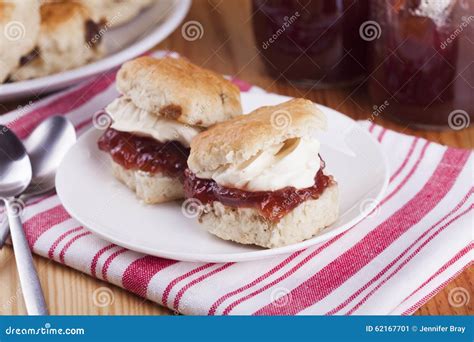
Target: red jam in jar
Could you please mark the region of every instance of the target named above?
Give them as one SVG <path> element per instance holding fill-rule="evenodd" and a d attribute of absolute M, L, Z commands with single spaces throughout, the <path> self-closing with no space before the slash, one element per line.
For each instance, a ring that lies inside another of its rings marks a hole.
<path fill-rule="evenodd" d="M 385 103 L 384 109 L 380 114 L 413 127 L 432 129 L 447 127 L 461 129 L 468 125 L 474 114 L 474 1 L 468 0 L 376 0 L 371 6 L 371 17 L 379 25 L 380 37 L 372 42 L 370 67 L 369 90 L 374 105 Z"/>
<path fill-rule="evenodd" d="M 368 19 L 368 0 L 304 0 L 300 1 L 282 0 L 253 0 L 253 25 L 257 45 L 270 74 L 281 81 L 288 81 L 300 85 L 319 88 L 350 84 L 360 81 L 366 73 L 366 55 L 367 41 L 363 39 L 359 33 L 360 26 Z"/>
<path fill-rule="evenodd" d="M 171 177 L 182 177 L 187 166 L 187 159 L 189 155 L 189 149 L 185 147 L 178 142 L 174 141 L 163 143 L 151 138 L 139 136 L 109 128 L 100 138 L 98 142 L 99 149 L 109 153 L 114 161 L 126 169 L 133 169 L 151 173 L 161 172 Z"/>

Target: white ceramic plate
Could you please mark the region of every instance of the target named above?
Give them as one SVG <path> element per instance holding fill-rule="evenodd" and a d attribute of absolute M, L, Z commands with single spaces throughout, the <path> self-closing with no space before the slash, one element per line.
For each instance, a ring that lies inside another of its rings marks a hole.
<path fill-rule="evenodd" d="M 127 248 L 148 254 L 177 260 L 209 262 L 232 262 L 258 259 L 295 251 L 325 241 L 351 227 L 369 213 L 379 201 L 386 188 L 388 181 L 388 169 L 385 157 L 378 143 L 362 128 L 353 120 L 329 108 L 321 106 L 327 117 L 329 126 L 328 131 L 319 135 L 322 144 L 321 154 L 326 163 L 328 173 L 334 175 L 339 184 L 340 196 L 340 217 L 338 221 L 326 229 L 318 236 L 300 243 L 273 249 L 264 249 L 254 246 L 247 246 L 222 240 L 208 233 L 193 219 L 183 215 L 180 202 L 148 206 L 140 203 L 136 198 L 134 193 L 113 178 L 108 161 L 108 156 L 97 149 L 97 140 L 103 132 L 93 128 L 82 136 L 64 159 L 57 173 L 56 186 L 59 197 L 68 212 L 90 230 L 105 239 Z M 271 94 L 245 94 L 241 95 L 245 113 L 260 106 L 275 104 L 288 100 L 289 98 Z"/>
<path fill-rule="evenodd" d="M 146 52 L 164 39 L 176 29 L 185 17 L 191 4 L 191 0 L 160 0 L 154 5 L 145 9 L 134 19 L 116 28 L 109 29 L 103 37 L 107 52 L 107 56 L 100 60 L 78 68 L 60 73 L 36 79 L 4 84 L 0 84 L 0 101 L 8 101 L 52 92 L 69 86 L 120 65 L 124 62 Z"/>

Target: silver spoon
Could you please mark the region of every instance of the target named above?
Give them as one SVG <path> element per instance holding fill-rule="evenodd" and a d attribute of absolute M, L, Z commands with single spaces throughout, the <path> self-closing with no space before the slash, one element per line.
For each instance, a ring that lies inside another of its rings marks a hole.
<path fill-rule="evenodd" d="M 31 253 L 16 206 L 16 197 L 26 190 L 32 179 L 32 170 L 30 160 L 22 143 L 7 127 L 0 125 L 0 196 L 5 204 L 11 230 L 11 237 L 21 286 L 26 308 L 29 315 L 46 315 L 47 311 L 45 302 L 39 279 L 33 261 Z"/>
<path fill-rule="evenodd" d="M 24 141 L 24 145 L 31 161 L 32 169 L 32 180 L 25 192 L 20 196 L 20 200 L 26 202 L 29 198 L 50 192 L 54 189 L 56 171 L 67 150 L 76 142 L 76 135 L 74 127 L 68 119 L 62 116 L 54 116 L 45 120 L 39 125 L 35 129 Z M 4 220 L 0 225 L 0 249 L 4 246 L 9 234 L 8 221 Z"/>

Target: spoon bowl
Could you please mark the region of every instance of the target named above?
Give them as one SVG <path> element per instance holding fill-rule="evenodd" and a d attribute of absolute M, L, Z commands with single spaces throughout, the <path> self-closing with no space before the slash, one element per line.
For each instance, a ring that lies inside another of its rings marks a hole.
<path fill-rule="evenodd" d="M 55 175 L 61 161 L 70 147 L 75 144 L 76 138 L 75 129 L 71 122 L 66 118 L 62 116 L 54 116 L 45 120 L 35 128 L 33 132 L 25 139 L 24 145 L 31 162 L 32 179 L 29 185 L 23 193 L 20 199 L 24 201 L 31 197 L 47 193 L 53 190 L 55 186 Z M 0 226 L 0 249 L 4 246 L 9 234 L 8 222 L 4 221 Z M 0 179 L 3 185 L 4 182 Z"/>
<path fill-rule="evenodd" d="M 55 175 L 61 161 L 70 147 L 76 142 L 76 133 L 74 127 L 69 120 L 62 116 L 55 116 L 47 119 L 37 126 L 24 142 L 25 147 L 30 159 L 32 167 L 32 180 L 25 192 L 25 196 L 32 196 L 41 194 L 53 190 L 55 185 Z"/>
<path fill-rule="evenodd" d="M 0 125 L 0 197 L 7 198 L 16 196 L 24 192 L 30 184 L 32 177 L 32 170 L 29 157 L 22 143 L 10 129 L 4 126 Z"/>

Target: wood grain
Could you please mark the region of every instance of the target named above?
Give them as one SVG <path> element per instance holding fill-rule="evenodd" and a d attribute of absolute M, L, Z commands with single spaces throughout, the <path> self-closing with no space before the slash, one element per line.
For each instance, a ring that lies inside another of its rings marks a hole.
<path fill-rule="evenodd" d="M 356 119 L 369 118 L 373 106 L 366 94 L 364 85 L 353 88 L 322 90 L 312 90 L 295 88 L 281 80 L 276 80 L 267 76 L 253 37 L 251 23 L 251 10 L 249 1 L 195 0 L 186 21 L 197 20 L 204 28 L 202 38 L 195 41 L 188 41 L 183 39 L 180 28 L 156 48 L 177 51 L 195 63 L 222 73 L 232 75 L 273 92 L 291 96 L 305 97 L 338 110 Z M 51 314 L 81 315 L 100 314 L 123 315 L 165 315 L 174 313 L 168 310 L 116 287 L 40 257 L 34 256 Z M 5 247 L 0 253 L 0 314 L 25 314 L 25 309 L 18 288 L 19 284 L 13 254 L 10 247 Z M 462 287 L 473 293 L 474 268 L 472 267 L 462 273 L 415 313 L 423 315 L 465 315 L 474 313 L 472 299 L 466 306 L 454 307 L 448 304 L 448 292 L 455 287 Z M 450 130 L 441 132 L 416 131 L 395 124 L 378 117 L 375 122 L 391 129 L 418 136 L 450 146 L 473 149 L 474 145 L 474 128 L 457 131 Z M 104 307 L 96 306 L 92 300 L 94 291 L 101 287 L 107 287 L 112 291 L 114 300 L 111 305 Z M 0 104 L 0 110 L 5 111 L 21 104 Z"/>

